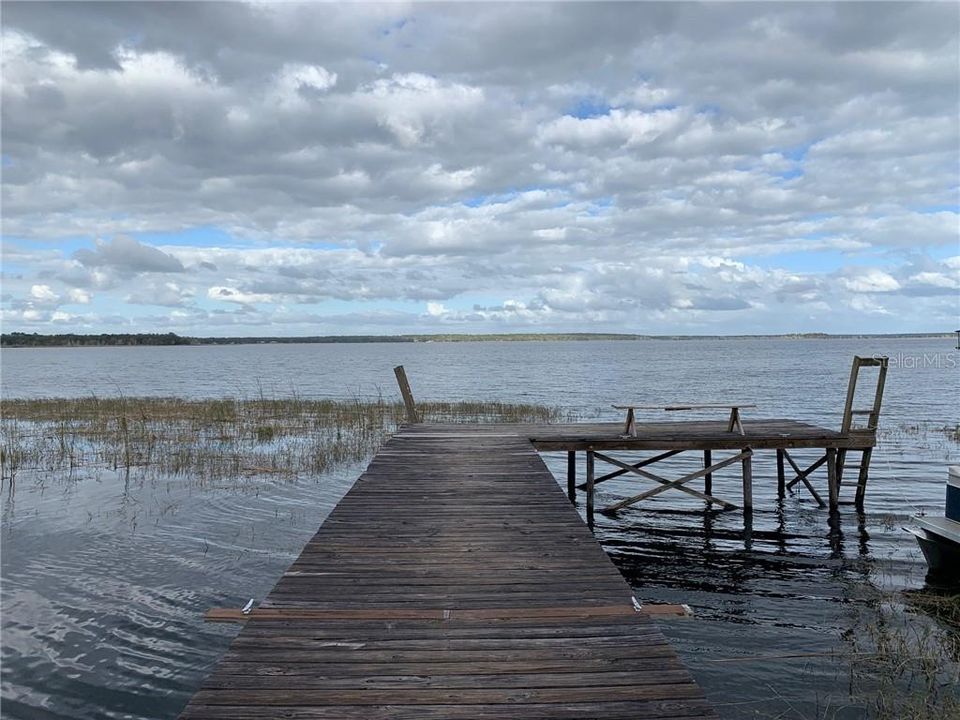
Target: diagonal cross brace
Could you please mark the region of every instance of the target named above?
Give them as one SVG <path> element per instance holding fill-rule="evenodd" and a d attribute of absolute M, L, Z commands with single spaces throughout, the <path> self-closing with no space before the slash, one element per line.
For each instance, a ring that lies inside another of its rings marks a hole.
<path fill-rule="evenodd" d="M 786 450 L 787 449 L 783 449 L 783 454 L 797 474 L 795 478 L 786 485 L 787 489 L 792 489 L 798 482 L 802 482 L 818 503 L 820 507 L 826 507 L 826 504 L 814 488 L 808 479 L 808 475 L 825 463 L 827 462 L 828 457 L 826 454 L 820 458 L 805 470 L 801 469 Z"/>
<path fill-rule="evenodd" d="M 737 455 L 710 466 L 686 475 L 673 481 L 643 470 L 598 452 L 594 452 L 594 457 L 619 467 L 626 472 L 631 472 L 660 483 L 661 486 L 621 501 L 602 509 L 603 513 L 611 513 L 661 493 L 669 489 L 674 488 L 709 502 L 719 504 L 729 509 L 737 509 L 735 505 L 726 501 L 686 487 L 686 483 L 739 461 L 751 455 L 752 451 L 747 449 Z"/>
<path fill-rule="evenodd" d="M 683 452 L 685 450 L 671 450 L 630 465 L 632 468 L 637 469 L 663 460 Z M 599 477 L 594 480 L 594 485 L 624 475 L 630 471 L 625 469 L 621 469 L 606 474 Z M 586 482 L 577 485 L 577 489 L 585 490 L 587 486 Z"/>

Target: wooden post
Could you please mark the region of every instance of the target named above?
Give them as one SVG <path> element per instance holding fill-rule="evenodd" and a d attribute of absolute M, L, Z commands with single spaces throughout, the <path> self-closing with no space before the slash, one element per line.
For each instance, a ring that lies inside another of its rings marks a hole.
<path fill-rule="evenodd" d="M 420 422 L 411 390 L 403 367 L 402 365 L 394 368 L 395 375 L 406 407 L 407 421 L 412 424 L 416 424 Z"/>
<path fill-rule="evenodd" d="M 742 463 L 743 485 L 743 502 L 744 512 L 752 512 L 752 452 L 750 448 L 745 448 Z"/>
<path fill-rule="evenodd" d="M 785 477 L 784 452 L 782 449 L 778 449 L 776 454 L 777 460 L 778 498 L 783 499 L 785 496 Z"/>
<path fill-rule="evenodd" d="M 704 477 L 704 493 L 709 495 L 712 494 L 712 473 L 706 473 Z M 704 468 L 709 468 L 712 464 L 712 451 L 708 449 L 703 451 L 703 456 Z"/>
<path fill-rule="evenodd" d="M 844 470 L 847 451 L 846 449 L 839 449 L 837 452 L 837 458 L 836 462 L 837 466 L 837 479 L 838 485 L 842 483 L 843 470 Z"/>
<path fill-rule="evenodd" d="M 588 524 L 592 524 L 594 509 L 594 479 L 595 469 L 594 465 L 595 461 L 593 449 L 588 448 L 586 455 L 586 505 Z"/>
<path fill-rule="evenodd" d="M 576 451 L 568 451 L 567 456 L 567 491 L 568 499 L 574 504 L 576 500 Z"/>
<path fill-rule="evenodd" d="M 869 465 L 872 454 L 872 448 L 865 448 L 862 452 L 855 498 L 855 504 L 856 508 L 862 510 L 864 502 L 868 475 Z"/>
<path fill-rule="evenodd" d="M 839 503 L 839 487 L 837 475 L 837 452 L 836 448 L 826 448 L 826 454 L 827 458 L 826 461 L 828 474 L 829 510 L 836 510 Z"/>

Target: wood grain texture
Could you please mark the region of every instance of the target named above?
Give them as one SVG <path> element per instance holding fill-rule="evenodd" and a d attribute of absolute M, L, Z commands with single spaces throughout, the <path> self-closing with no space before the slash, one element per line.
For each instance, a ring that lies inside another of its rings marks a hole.
<path fill-rule="evenodd" d="M 648 615 L 634 611 L 631 591 L 530 444 L 527 427 L 410 425 L 391 438 L 260 605 L 241 619 L 235 611 L 217 611 L 212 619 L 245 621 L 239 635 L 180 716 L 185 719 L 361 718 L 365 720 L 523 718 L 673 718 L 677 720 L 716 717 L 701 692 Z"/>

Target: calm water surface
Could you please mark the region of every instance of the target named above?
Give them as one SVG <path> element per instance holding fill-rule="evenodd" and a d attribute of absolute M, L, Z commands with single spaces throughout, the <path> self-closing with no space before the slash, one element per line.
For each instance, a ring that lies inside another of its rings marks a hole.
<path fill-rule="evenodd" d="M 827 654 L 851 650 L 849 638 L 876 614 L 877 589 L 925 588 L 927 581 L 920 551 L 901 528 L 918 511 L 941 512 L 946 464 L 960 462 L 960 447 L 950 432 L 958 423 L 960 359 L 949 340 L 867 339 L 320 345 L 5 350 L 2 354 L 2 397 L 126 396 L 237 397 L 395 397 L 392 366 L 405 364 L 417 397 L 436 400 L 489 399 L 558 405 L 589 418 L 620 419 L 610 403 L 634 400 L 649 403 L 738 399 L 758 403 L 754 416 L 789 417 L 838 427 L 852 354 L 891 356 L 879 447 L 874 456 L 865 514 L 845 504 L 834 520 L 803 493 L 776 500 L 774 457 L 757 454 L 753 533 L 745 537 L 741 513 L 706 511 L 702 503 L 672 492 L 612 519 L 598 516 L 596 534 L 643 601 L 689 603 L 697 618 L 661 624 L 724 718 L 857 718 L 865 716 L 863 703 L 849 703 L 850 665 Z M 172 718 L 179 711 L 237 631 L 231 626 L 202 624 L 204 610 L 262 598 L 363 468 L 361 463 L 321 476 L 293 480 L 255 477 L 218 484 L 195 478 L 126 477 L 100 468 L 82 468 L 68 477 L 42 473 L 2 489 L 3 716 L 13 718 Z M 637 483 L 621 479 L 601 485 L 599 503 L 637 492 Z M 715 493 L 738 501 L 739 477 L 735 471 L 714 478 Z M 696 460 L 678 457 L 662 469 L 678 473 L 695 468 Z M 551 453 L 544 457 L 559 478 L 565 473 L 565 457 Z"/>

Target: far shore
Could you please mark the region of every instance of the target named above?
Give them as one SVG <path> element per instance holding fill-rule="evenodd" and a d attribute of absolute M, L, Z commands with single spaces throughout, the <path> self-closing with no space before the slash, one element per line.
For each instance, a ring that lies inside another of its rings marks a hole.
<path fill-rule="evenodd" d="M 0 335 L 0 348 L 152 346 L 189 346 L 212 345 L 355 343 L 502 342 L 585 341 L 698 340 L 777 339 L 798 340 L 821 339 L 858 339 L 877 338 L 900 339 L 951 339 L 955 333 L 944 332 L 936 333 L 846 334 L 800 333 L 741 335 L 666 335 L 599 333 L 535 333 L 366 335 L 228 337 L 199 337 L 183 336 L 172 333 L 82 334 L 48 334 L 13 332 Z"/>

